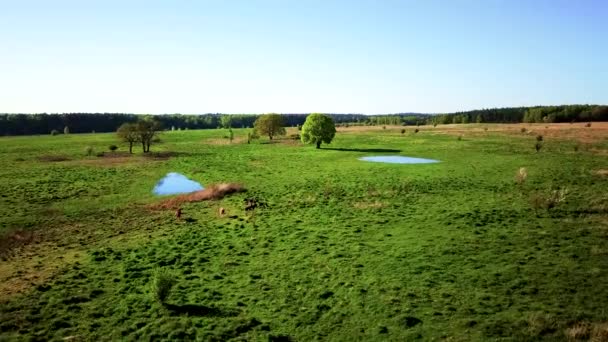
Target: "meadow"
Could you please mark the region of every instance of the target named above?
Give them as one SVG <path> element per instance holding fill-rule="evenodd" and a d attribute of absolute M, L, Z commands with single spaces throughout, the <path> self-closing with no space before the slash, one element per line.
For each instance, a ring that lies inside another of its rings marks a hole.
<path fill-rule="evenodd" d="M 126 340 L 379 341 L 439 340 L 464 341 L 608 340 L 608 124 L 598 122 L 587 128 L 584 124 L 479 124 L 408 127 L 386 126 L 340 128 L 333 143 L 318 150 L 292 139 L 246 141 L 247 129 L 235 129 L 235 141 L 228 141 L 225 130 L 197 130 L 164 132 L 145 156 L 136 145 L 132 156 L 114 134 L 78 134 L 0 138 L 0 340 Z M 174 211 L 156 206 L 165 199 L 151 194 L 155 183 L 169 172 L 179 172 L 204 185 L 226 182 L 241 183 L 248 191 L 217 200 L 183 204 L 183 219 L 176 219 Z M 434 164 L 406 165 L 363 162 L 357 158 L 374 155 L 400 155 L 441 160 Z M 176 282 L 164 305 L 154 298 L 154 278 L 158 272 L 168 273 Z M 244 211 L 244 198 L 256 197 L 266 204 L 252 215 Z M 535 150 L 538 135 L 543 135 L 541 150 Z M 120 145 L 117 152 L 107 151 L 110 144 Z"/>

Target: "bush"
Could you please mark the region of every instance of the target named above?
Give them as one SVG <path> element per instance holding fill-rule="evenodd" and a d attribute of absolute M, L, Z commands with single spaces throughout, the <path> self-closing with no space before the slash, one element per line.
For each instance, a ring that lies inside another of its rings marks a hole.
<path fill-rule="evenodd" d="M 118 148 L 118 146 L 114 145 L 110 145 L 109 148 L 109 150 L 113 152 L 117 150 Z"/>
<path fill-rule="evenodd" d="M 528 175 L 527 170 L 525 167 L 521 167 L 516 174 L 515 179 L 517 183 L 517 184 L 522 185 L 526 180 Z"/>
<path fill-rule="evenodd" d="M 55 129 L 54 129 L 49 133 L 53 136 L 55 136 L 59 134 L 59 131 Z"/>
<path fill-rule="evenodd" d="M 384 131 L 386 128 L 386 126 L 381 127 L 383 128 Z"/>
<path fill-rule="evenodd" d="M 535 145 L 536 152 L 540 152 L 541 148 L 542 150 L 543 145 L 541 141 L 537 141 Z"/>
<path fill-rule="evenodd" d="M 589 122 L 584 126 L 587 127 L 591 127 L 592 123 L 590 122 Z"/>
<path fill-rule="evenodd" d="M 401 133 L 402 135 L 406 133 L 406 130 L 405 129 L 401 129 Z"/>
<path fill-rule="evenodd" d="M 418 133 L 419 131 L 419 130 L 417 127 L 414 131 L 414 133 Z"/>
<path fill-rule="evenodd" d="M 164 304 L 171 291 L 172 288 L 175 284 L 175 278 L 173 274 L 166 270 L 158 269 L 153 276 L 152 291 L 155 299 L 162 304 Z"/>
<path fill-rule="evenodd" d="M 94 151 L 92 147 L 91 146 L 87 146 L 89 147 L 86 147 L 85 151 L 87 156 L 91 156 L 92 155 Z"/>
<path fill-rule="evenodd" d="M 463 137 L 462 135 L 459 135 L 457 138 L 458 141 L 462 141 Z"/>
<path fill-rule="evenodd" d="M 541 135 L 537 135 L 536 137 L 536 141 L 540 142 L 543 141 L 543 136 Z"/>
<path fill-rule="evenodd" d="M 289 139 L 294 140 L 300 140 L 301 138 L 300 134 L 291 134 L 290 136 L 289 134 Z"/>
<path fill-rule="evenodd" d="M 99 152 L 95 155 L 98 157 L 104 157 L 105 155 L 106 154 L 102 151 L 103 152 Z"/>
<path fill-rule="evenodd" d="M 527 131 L 528 130 L 524 127 L 523 127 L 520 129 L 521 133 L 526 133 Z"/>
<path fill-rule="evenodd" d="M 565 189 L 555 189 L 551 190 L 547 193 L 539 192 L 533 193 L 530 198 L 530 203 L 534 210 L 544 209 L 549 210 L 556 207 L 561 203 L 565 201 L 569 190 Z"/>

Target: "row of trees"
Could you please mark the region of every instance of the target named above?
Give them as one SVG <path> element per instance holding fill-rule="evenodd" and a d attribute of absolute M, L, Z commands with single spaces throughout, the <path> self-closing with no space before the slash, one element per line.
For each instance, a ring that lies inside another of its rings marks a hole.
<path fill-rule="evenodd" d="M 430 118 L 427 123 L 447 124 L 458 123 L 521 123 L 519 122 L 536 123 L 582 122 L 595 121 L 608 121 L 608 106 L 598 105 L 563 105 L 559 106 L 514 107 L 502 108 L 485 109 L 437 115 Z"/>
<path fill-rule="evenodd" d="M 301 140 L 303 143 L 316 145 L 319 149 L 322 143 L 330 144 L 336 134 L 335 124 L 332 118 L 328 115 L 316 113 L 308 115 L 301 129 Z M 284 119 L 283 115 L 273 113 L 262 115 L 254 122 L 255 132 L 260 135 L 267 135 L 271 141 L 276 136 L 285 135 Z"/>
<path fill-rule="evenodd" d="M 471 111 L 436 115 L 409 113 L 404 113 L 385 115 L 339 114 L 327 114 L 336 124 L 373 125 L 409 125 L 432 124 L 473 123 L 562 122 L 608 121 L 608 106 L 588 105 L 565 105 L 563 106 L 547 106 L 500 108 L 475 110 Z M 132 114 L 108 113 L 80 113 L 46 114 L 0 114 L 0 135 L 23 135 L 48 134 L 53 131 L 59 132 L 68 126 L 71 133 L 112 132 L 125 123 L 135 123 L 143 116 Z M 188 129 L 231 128 L 241 128 L 252 127 L 260 115 L 246 114 L 211 114 L 192 115 L 172 114 L 154 115 L 154 119 L 166 128 Z M 301 126 L 309 114 L 282 114 L 284 126 Z"/>
<path fill-rule="evenodd" d="M 117 129 L 116 133 L 121 140 L 129 144 L 129 152 L 133 154 L 133 145 L 140 142 L 144 153 L 150 152 L 150 147 L 158 133 L 162 128 L 161 123 L 149 117 L 140 120 L 134 123 L 124 123 Z M 314 113 L 307 116 L 302 129 L 301 141 L 305 143 L 315 144 L 318 149 L 322 143 L 329 143 L 333 140 L 336 131 L 333 119 L 327 115 Z M 268 136 L 270 140 L 277 136 L 285 135 L 284 119 L 283 115 L 272 113 L 259 116 L 254 123 L 254 129 L 256 134 Z M 227 122 L 224 124 L 229 128 L 232 141 L 232 130 Z"/>
<path fill-rule="evenodd" d="M 143 115 L 112 113 L 65 113 L 63 114 L 0 114 L 0 135 L 25 135 L 48 134 L 53 131 L 61 132 L 65 127 L 69 127 L 71 133 L 113 132 L 124 123 L 136 123 Z M 166 114 L 162 115 L 154 115 L 154 119 L 160 123 L 165 129 L 200 129 L 229 128 L 251 128 L 260 115 L 248 114 L 205 114 L 197 115 Z M 380 117 L 357 114 L 326 114 L 337 124 L 345 123 L 366 125 L 371 124 L 388 124 L 379 122 Z M 284 126 L 291 127 L 302 126 L 309 114 L 282 114 Z M 412 122 L 412 114 L 396 114 L 387 116 L 399 123 Z M 424 121 L 429 115 L 419 115 L 416 120 Z"/>

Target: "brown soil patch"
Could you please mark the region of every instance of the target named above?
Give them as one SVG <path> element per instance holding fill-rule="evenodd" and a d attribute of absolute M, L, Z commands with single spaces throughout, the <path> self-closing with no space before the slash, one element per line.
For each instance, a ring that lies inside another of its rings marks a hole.
<path fill-rule="evenodd" d="M 202 142 L 205 144 L 216 145 L 223 145 L 240 144 L 247 143 L 247 138 L 245 137 L 234 137 L 232 141 L 232 143 L 229 138 L 224 138 L 206 139 Z"/>
<path fill-rule="evenodd" d="M 586 123 L 555 123 L 551 124 L 537 123 L 532 124 L 528 123 L 510 124 L 462 124 L 440 125 L 431 130 L 443 134 L 460 135 L 464 134 L 471 135 L 480 135 L 490 133 L 496 133 L 524 137 L 534 137 L 541 134 L 545 139 L 560 140 L 574 140 L 583 143 L 589 144 L 604 141 L 608 136 L 608 122 L 594 122 L 591 127 L 585 127 Z M 421 131 L 428 130 L 428 126 L 420 126 Z M 525 128 L 525 132 L 521 132 L 522 128 Z"/>
<path fill-rule="evenodd" d="M 71 159 L 66 156 L 58 155 L 45 155 L 38 157 L 38 160 L 44 162 L 56 162 L 67 161 Z"/>
<path fill-rule="evenodd" d="M 419 129 L 420 133 L 430 132 L 440 134 L 448 134 L 457 136 L 462 135 L 482 135 L 490 133 L 496 133 L 524 137 L 534 137 L 540 134 L 546 139 L 563 140 L 573 140 L 585 143 L 595 143 L 608 140 L 608 122 L 593 122 L 591 127 L 586 127 L 586 123 L 556 123 L 548 124 L 542 123 L 492 124 L 457 124 L 439 125 L 435 127 L 431 125 L 411 126 L 403 126 L 387 125 L 385 130 L 382 126 L 361 126 L 337 127 L 337 131 L 343 133 L 366 132 L 382 132 L 394 134 L 400 134 L 401 129 L 405 129 L 407 134 L 412 134 L 415 129 Z M 526 128 L 526 132 L 521 132 L 522 128 Z"/>
<path fill-rule="evenodd" d="M 38 239 L 38 237 L 32 231 L 16 230 L 0 236 L 0 256 L 5 256 L 9 254 L 13 249 L 29 244 Z"/>
<path fill-rule="evenodd" d="M 353 206 L 358 209 L 376 209 L 385 208 L 386 204 L 382 202 L 378 201 L 373 201 L 375 202 L 355 202 Z"/>
<path fill-rule="evenodd" d="M 114 157 L 110 158 L 102 157 L 94 159 L 88 159 L 82 160 L 77 162 L 77 164 L 82 164 L 94 166 L 111 167 L 124 164 L 135 163 L 142 160 L 139 158 L 134 158 L 130 156 L 125 156 L 121 157 Z"/>
<path fill-rule="evenodd" d="M 233 183 L 221 183 L 217 184 L 211 185 L 206 189 L 187 194 L 177 196 L 166 200 L 160 203 L 152 205 L 151 207 L 157 209 L 177 209 L 184 203 L 196 202 L 208 200 L 217 200 L 222 198 L 229 194 L 247 191 L 242 185 Z"/>
<path fill-rule="evenodd" d="M 601 176 L 608 176 L 608 169 L 598 169 L 600 170 L 596 170 L 595 169 L 594 174 Z"/>
<path fill-rule="evenodd" d="M 587 341 L 608 342 L 608 322 L 596 322 L 592 323 L 586 322 L 578 322 L 573 325 L 565 330 L 565 335 L 569 341 Z"/>

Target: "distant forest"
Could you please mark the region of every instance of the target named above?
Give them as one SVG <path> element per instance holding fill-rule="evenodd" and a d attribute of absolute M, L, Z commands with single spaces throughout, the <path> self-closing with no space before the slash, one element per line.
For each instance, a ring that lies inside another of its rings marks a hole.
<path fill-rule="evenodd" d="M 608 106 L 600 105 L 563 105 L 559 106 L 512 107 L 504 108 L 485 109 L 454 113 L 436 115 L 430 120 L 434 123 L 440 124 L 477 123 L 550 123 L 573 122 L 604 121 L 608 121 Z"/>
<path fill-rule="evenodd" d="M 567 122 L 608 121 L 608 106 L 592 105 L 564 105 L 554 106 L 520 107 L 485 109 L 443 114 L 404 113 L 380 115 L 346 114 L 329 114 L 339 126 L 356 125 L 415 125 L 438 124 L 479 123 L 516 123 L 521 122 L 542 123 Z M 123 123 L 136 121 L 143 115 L 115 113 L 74 113 L 52 114 L 0 114 L 0 135 L 25 135 L 48 134 L 52 131 L 63 131 L 66 126 L 70 133 L 113 132 Z M 152 116 L 157 119 L 165 130 L 178 129 L 207 129 L 224 127 L 243 128 L 252 127 L 258 115 L 254 114 L 202 114 L 198 115 L 165 114 Z M 303 124 L 308 114 L 283 114 L 285 125 L 294 127 Z"/>

